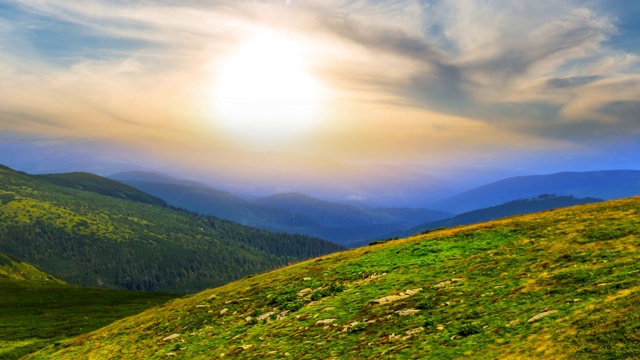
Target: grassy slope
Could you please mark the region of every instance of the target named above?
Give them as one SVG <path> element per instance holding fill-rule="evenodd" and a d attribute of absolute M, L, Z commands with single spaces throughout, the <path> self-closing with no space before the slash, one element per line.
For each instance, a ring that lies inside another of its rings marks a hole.
<path fill-rule="evenodd" d="M 34 280 L 64 284 L 64 282 L 52 276 L 41 271 L 33 266 L 8 255 L 0 253 L 0 280 Z"/>
<path fill-rule="evenodd" d="M 225 285 L 161 306 L 36 354 L 33 358 L 162 358 L 170 354 L 186 359 L 215 358 L 222 354 L 261 358 L 330 358 L 487 358 L 593 358 L 612 359 L 640 357 L 640 213 L 640 197 L 502 219 L 488 223 L 437 231 L 406 239 L 334 254 Z M 371 301 L 415 289 L 423 289 L 386 304 L 377 304 Z M 273 315 L 258 321 L 257 316 L 274 311 Z M 293 310 L 280 319 L 276 315 L 288 309 Z M 405 315 L 411 309 L 421 310 L 413 315 Z M 547 316 L 534 319 L 535 315 L 546 312 Z"/>
<path fill-rule="evenodd" d="M 14 277 L 10 279 L 0 276 L 0 359 L 16 359 L 61 340 L 98 329 L 118 319 L 136 314 L 148 308 L 165 302 L 177 296 L 166 294 L 94 289 L 67 285 L 44 273 L 25 263 L 20 262 L 14 269 L 18 269 L 23 275 L 21 281 Z"/>

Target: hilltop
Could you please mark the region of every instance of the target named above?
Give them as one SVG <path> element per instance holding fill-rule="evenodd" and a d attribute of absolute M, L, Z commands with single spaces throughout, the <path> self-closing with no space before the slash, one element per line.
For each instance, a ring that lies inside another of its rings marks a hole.
<path fill-rule="evenodd" d="M 573 196 L 559 196 L 551 194 L 544 194 L 539 196 L 532 198 L 514 200 L 497 206 L 475 210 L 457 215 L 453 217 L 446 219 L 424 223 L 414 227 L 404 232 L 396 234 L 391 234 L 391 237 L 396 236 L 406 237 L 420 232 L 445 227 L 450 227 L 460 225 L 465 225 L 489 221 L 510 216 L 533 213 L 547 210 L 604 201 L 603 200 L 589 197 L 585 198 L 577 198 Z"/>
<path fill-rule="evenodd" d="M 633 196 L 640 194 L 640 170 L 606 170 L 604 171 L 574 172 L 563 172 L 552 174 L 511 177 L 472 189 L 440 201 L 435 207 L 439 209 L 456 213 L 461 213 L 494 206 L 518 199 L 536 197 L 543 194 L 569 195 L 581 198 L 590 197 L 608 200 Z"/>
<path fill-rule="evenodd" d="M 2 167 L 0 171 L 0 251 L 18 257 L 68 283 L 109 288 L 185 293 L 223 284 L 246 275 L 273 269 L 290 263 L 336 251 L 343 248 L 327 241 L 298 235 L 278 234 L 241 225 L 168 207 L 160 200 L 123 184 L 93 175 L 78 173 L 47 176 L 33 176 Z"/>
<path fill-rule="evenodd" d="M 247 358 L 351 358 L 355 359 L 410 358 L 452 359 L 581 358 L 611 359 L 640 357 L 640 318 L 637 311 L 640 297 L 640 197 L 572 207 L 431 232 L 408 238 L 328 255 L 267 273 L 247 278 L 157 307 L 33 355 L 31 359 L 106 358 L 150 359 L 171 356 L 187 359 L 207 359 L 228 356 Z"/>

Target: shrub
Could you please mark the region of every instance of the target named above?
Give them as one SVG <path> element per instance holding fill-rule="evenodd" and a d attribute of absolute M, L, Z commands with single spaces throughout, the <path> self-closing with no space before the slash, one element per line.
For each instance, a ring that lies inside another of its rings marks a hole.
<path fill-rule="evenodd" d="M 481 329 L 479 325 L 473 324 L 469 323 L 471 324 L 466 324 L 462 326 L 460 330 L 458 331 L 458 335 L 465 337 L 480 333 Z"/>

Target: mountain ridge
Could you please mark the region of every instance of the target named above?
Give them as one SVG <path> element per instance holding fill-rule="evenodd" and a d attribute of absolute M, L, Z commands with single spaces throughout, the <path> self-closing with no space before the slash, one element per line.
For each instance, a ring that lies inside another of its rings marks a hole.
<path fill-rule="evenodd" d="M 343 248 L 326 241 L 305 236 L 273 233 L 167 207 L 138 202 L 71 187 L 55 185 L 39 177 L 3 169 L 0 172 L 0 251 L 16 256 L 69 283 L 116 288 L 173 292 L 192 292 L 254 273 L 263 271 L 324 253 L 338 250 Z"/>

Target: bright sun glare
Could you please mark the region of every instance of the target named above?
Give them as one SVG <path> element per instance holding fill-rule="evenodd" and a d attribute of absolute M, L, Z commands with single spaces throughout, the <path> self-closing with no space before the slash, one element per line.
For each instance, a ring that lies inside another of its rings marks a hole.
<path fill-rule="evenodd" d="M 320 89 L 317 80 L 307 71 L 304 57 L 298 44 L 285 38 L 270 34 L 263 35 L 240 47 L 232 56 L 224 67 L 216 87 L 215 110 L 220 124 L 233 133 L 249 140 L 271 143 L 281 141 L 312 130 L 319 120 Z"/>

